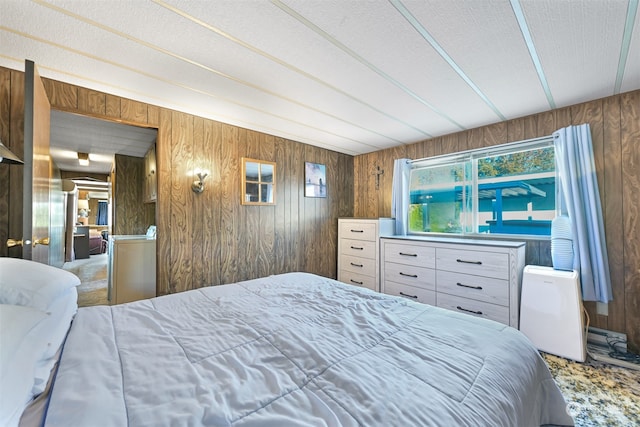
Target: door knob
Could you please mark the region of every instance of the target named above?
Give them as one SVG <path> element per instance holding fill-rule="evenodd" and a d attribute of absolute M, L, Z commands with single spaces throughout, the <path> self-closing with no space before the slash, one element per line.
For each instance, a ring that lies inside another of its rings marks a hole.
<path fill-rule="evenodd" d="M 45 237 L 45 238 L 36 239 L 33 241 L 33 245 L 34 247 L 39 244 L 42 245 L 49 245 L 49 241 L 50 241 L 49 237 Z"/>
<path fill-rule="evenodd" d="M 6 245 L 8 246 L 6 247 L 23 246 L 23 240 L 8 239 Z M 28 240 L 27 243 L 28 244 L 29 244 Z"/>

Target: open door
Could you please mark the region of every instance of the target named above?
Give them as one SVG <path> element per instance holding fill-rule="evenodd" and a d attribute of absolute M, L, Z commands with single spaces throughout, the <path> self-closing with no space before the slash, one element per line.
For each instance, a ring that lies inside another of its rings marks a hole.
<path fill-rule="evenodd" d="M 51 205 L 50 200 L 51 177 L 49 144 L 50 132 L 50 104 L 42 81 L 34 63 L 27 60 L 25 64 L 25 88 L 24 99 L 25 105 L 24 128 L 24 170 L 23 193 L 23 248 L 22 255 L 23 259 L 31 259 L 42 263 L 49 264 L 50 216 Z"/>

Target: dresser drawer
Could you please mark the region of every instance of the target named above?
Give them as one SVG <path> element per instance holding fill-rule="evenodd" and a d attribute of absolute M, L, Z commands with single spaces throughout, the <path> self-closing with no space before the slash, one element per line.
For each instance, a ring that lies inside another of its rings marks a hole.
<path fill-rule="evenodd" d="M 463 272 L 467 274 L 498 278 L 508 280 L 509 278 L 509 255 L 505 253 L 500 253 L 484 251 L 436 248 L 436 261 L 438 270 L 443 270 L 455 272 Z"/>
<path fill-rule="evenodd" d="M 509 282 L 506 280 L 484 277 L 438 270 L 437 273 L 437 291 L 449 294 L 505 306 L 509 306 Z"/>
<path fill-rule="evenodd" d="M 372 222 L 344 221 L 340 223 L 340 237 L 350 239 L 371 241 L 375 242 L 377 238 L 376 223 Z"/>
<path fill-rule="evenodd" d="M 384 269 L 384 280 L 413 286 L 435 291 L 436 287 L 436 277 L 435 270 L 427 268 L 408 265 L 385 262 Z"/>
<path fill-rule="evenodd" d="M 508 325 L 509 325 L 509 307 L 478 301 L 438 292 L 436 300 L 436 305 L 443 308 L 492 320 Z"/>
<path fill-rule="evenodd" d="M 371 258 L 358 257 L 346 255 L 343 255 L 341 259 L 341 269 L 349 271 L 360 274 L 371 276 L 376 276 L 376 260 Z"/>
<path fill-rule="evenodd" d="M 386 262 L 390 262 L 416 266 L 432 268 L 435 268 L 435 248 L 423 246 L 415 245 L 401 244 L 385 242 L 384 247 L 384 258 Z"/>
<path fill-rule="evenodd" d="M 426 304 L 435 305 L 436 301 L 436 295 L 435 291 L 399 283 L 389 281 L 385 281 L 383 292 L 390 295 L 399 296 L 415 301 Z"/>
<path fill-rule="evenodd" d="M 375 291 L 379 291 L 376 289 L 375 276 L 370 276 L 349 271 L 342 269 L 339 274 L 338 280 L 344 283 L 364 287 Z"/>
<path fill-rule="evenodd" d="M 367 241 L 347 239 L 340 239 L 340 245 L 341 255 L 344 255 L 376 259 L 376 241 Z"/>

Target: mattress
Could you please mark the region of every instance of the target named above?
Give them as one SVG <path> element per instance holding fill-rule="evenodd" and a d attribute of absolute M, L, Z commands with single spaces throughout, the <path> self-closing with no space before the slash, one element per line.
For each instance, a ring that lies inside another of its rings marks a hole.
<path fill-rule="evenodd" d="M 288 425 L 329 426 L 501 426 L 574 425 L 563 398 L 538 352 L 519 331 L 498 323 L 370 291 L 311 274 L 291 273 L 226 285 L 211 287 L 121 305 L 80 308 L 65 342 L 45 421 L 46 426 L 284 426 Z"/>

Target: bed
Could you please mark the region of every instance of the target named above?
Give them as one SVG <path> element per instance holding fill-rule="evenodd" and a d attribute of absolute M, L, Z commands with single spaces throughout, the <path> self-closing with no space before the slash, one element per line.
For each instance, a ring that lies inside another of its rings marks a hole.
<path fill-rule="evenodd" d="M 227 285 L 204 288 L 121 305 L 79 308 L 67 335 L 51 391 L 43 425 L 48 426 L 231 426 L 413 426 L 505 426 L 574 425 L 562 396 L 539 353 L 520 332 L 505 325 L 374 292 L 308 273 L 289 273 Z"/>

